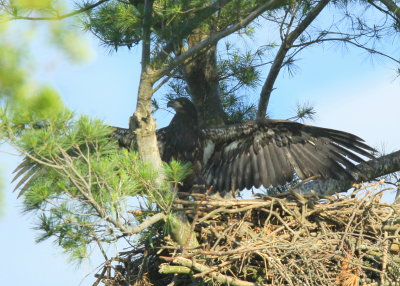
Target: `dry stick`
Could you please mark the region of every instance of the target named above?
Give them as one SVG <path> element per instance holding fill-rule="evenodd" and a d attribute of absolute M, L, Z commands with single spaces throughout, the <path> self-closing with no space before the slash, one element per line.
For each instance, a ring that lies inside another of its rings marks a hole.
<path fill-rule="evenodd" d="M 280 216 L 280 215 L 275 212 L 276 211 L 271 211 L 267 209 L 263 208 L 259 209 L 265 212 L 270 213 L 276 217 L 282 224 L 282 225 L 294 235 L 295 235 L 295 233 L 289 226 Z"/>
<path fill-rule="evenodd" d="M 215 234 L 217 238 L 217 239 L 211 249 L 212 250 L 216 248 L 221 240 L 223 239 L 224 235 L 230 231 L 234 226 L 233 223 L 231 226 L 225 229 L 222 235 L 218 237 L 217 235 L 217 231 L 211 226 L 210 227 L 211 229 Z"/>
<path fill-rule="evenodd" d="M 260 284 L 256 283 L 249 282 L 234 278 L 230 276 L 224 275 L 218 272 L 209 272 L 211 273 L 207 274 L 220 283 L 222 283 L 234 286 L 256 286 Z M 207 272 L 211 270 L 210 267 L 208 267 L 202 264 L 194 262 L 191 260 L 182 257 L 178 257 L 173 259 L 173 262 L 177 264 L 191 268 L 198 272 Z"/>
<path fill-rule="evenodd" d="M 351 225 L 356 215 L 356 211 L 360 209 L 363 203 L 364 204 L 366 200 L 369 196 L 370 196 L 372 192 L 370 191 L 365 194 L 365 195 L 360 201 L 353 209 L 352 214 L 347 225 L 346 226 L 345 230 L 345 234 L 343 235 L 342 240 L 340 247 L 340 248 L 344 248 L 343 247 L 345 241 L 345 239 L 348 235 L 348 232 Z"/>
<path fill-rule="evenodd" d="M 382 261 L 382 272 L 380 275 L 380 283 L 381 285 L 385 285 L 385 279 L 387 264 L 388 257 L 388 253 L 389 247 L 387 237 L 388 236 L 386 230 L 384 233 L 383 254 Z"/>
<path fill-rule="evenodd" d="M 379 223 L 383 221 L 387 220 L 396 215 L 400 211 L 394 206 L 385 205 L 370 199 L 377 197 L 373 194 L 367 195 L 367 202 L 364 197 L 363 202 L 345 197 L 337 198 L 331 203 L 322 203 L 315 202 L 314 206 L 317 212 L 307 212 L 306 217 L 310 217 L 310 221 L 306 221 L 304 228 L 314 231 L 322 230 L 314 221 L 320 219 L 324 220 L 328 218 L 327 225 L 327 230 L 328 235 L 315 237 L 313 242 L 308 243 L 304 241 L 307 239 L 307 234 L 300 234 L 302 241 L 297 243 L 297 246 L 285 241 L 291 237 L 291 233 L 285 231 L 286 229 L 278 217 L 271 225 L 272 229 L 279 227 L 273 233 L 278 234 L 275 238 L 280 240 L 277 243 L 267 239 L 270 234 L 265 237 L 260 237 L 260 240 L 250 245 L 240 247 L 231 251 L 232 247 L 238 247 L 229 238 L 236 239 L 231 236 L 232 228 L 230 228 L 228 240 L 221 247 L 221 249 L 230 251 L 219 251 L 209 252 L 193 251 L 189 257 L 193 257 L 204 256 L 209 258 L 218 257 L 219 261 L 225 262 L 229 259 L 238 259 L 245 256 L 248 260 L 251 266 L 254 261 L 256 269 L 265 269 L 265 258 L 270 258 L 270 269 L 272 277 L 264 277 L 266 283 L 271 283 L 270 278 L 275 285 L 284 282 L 296 285 L 295 279 L 301 278 L 291 274 L 291 268 L 302 277 L 307 285 L 313 285 L 312 281 L 320 283 L 328 281 L 332 278 L 328 273 L 334 265 L 338 258 L 334 258 L 333 245 L 339 246 L 342 240 L 336 238 L 339 232 L 330 233 L 329 228 L 336 227 L 336 223 L 341 228 L 346 228 L 346 231 L 340 232 L 343 236 L 349 235 L 351 246 L 357 239 L 352 240 L 354 235 L 366 239 L 366 244 L 371 243 L 375 239 L 381 239 L 364 231 L 375 228 L 379 231 Z M 254 203 L 261 209 L 266 201 L 252 201 L 253 205 L 247 202 L 231 202 L 229 206 L 224 209 L 237 213 L 240 206 L 244 206 L 241 213 L 237 216 L 231 217 L 230 224 L 234 229 L 244 219 L 246 208 L 254 209 Z M 297 227 L 297 221 L 293 220 L 289 224 L 286 219 L 291 218 L 290 214 L 299 207 L 299 203 L 287 204 L 285 200 L 280 204 L 273 201 L 269 201 L 268 214 L 268 220 L 272 217 L 271 210 L 274 210 L 274 205 L 278 209 L 274 213 L 278 213 L 286 208 L 284 216 L 279 216 L 291 228 L 294 223 Z M 308 250 L 317 249 L 317 253 L 332 253 L 327 256 L 321 256 L 317 259 L 311 260 L 300 269 L 296 268 L 294 258 L 303 259 L 309 255 L 301 249 Z M 211 234 L 213 238 L 218 240 L 221 236 L 219 232 L 226 232 L 219 223 L 225 222 L 220 218 L 213 218 L 210 227 L 211 231 L 214 221 L 217 225 L 217 229 Z M 217 204 L 196 204 L 202 206 L 201 209 L 206 212 L 216 206 L 226 206 L 226 203 L 217 202 Z M 361 268 L 369 272 L 373 271 L 380 275 L 382 271 L 363 266 L 365 259 L 361 259 L 359 263 Z M 368 205 L 371 215 L 359 217 L 364 211 L 361 209 Z M 264 266 L 260 265 L 261 260 L 253 260 L 253 256 L 257 253 L 264 259 Z M 232 276 L 245 274 L 233 272 L 233 267 L 228 267 L 227 271 L 232 273 Z M 386 227 L 394 228 L 388 233 L 396 231 L 396 226 L 390 225 Z M 331 216 L 338 217 L 337 222 L 329 219 Z M 365 226 L 366 221 L 370 222 L 375 227 Z M 382 255 L 377 262 L 381 268 Z M 360 244 L 355 245 L 357 250 L 362 250 Z M 392 216 L 386 210 L 393 208 Z M 240 240 L 247 235 L 238 234 Z M 320 265 L 328 261 L 332 261 L 326 266 Z M 289 264 L 279 261 L 289 259 Z M 311 276 L 311 272 L 321 276 L 317 277 Z M 347 223 L 350 217 L 353 217 L 350 224 Z M 322 211 L 324 216 L 317 217 Z M 392 240 L 387 236 L 388 244 Z M 204 225 L 211 222 L 204 220 Z M 234 267 L 239 267 L 241 265 L 236 263 Z M 387 252 L 388 257 L 392 254 Z M 357 265 L 353 261 L 352 265 Z M 370 205 L 367 204 L 369 199 Z M 378 241 L 380 244 L 383 240 Z M 361 233 L 353 233 L 361 231 Z M 283 231 L 284 235 L 280 235 Z M 389 276 L 385 276 L 386 280 Z"/>
<path fill-rule="evenodd" d="M 206 275 L 212 273 L 210 272 L 214 272 L 223 267 L 230 264 L 234 263 L 234 261 L 226 261 L 222 263 L 221 264 L 209 269 L 208 271 L 203 272 L 196 274 L 193 275 L 193 277 L 202 277 Z"/>
<path fill-rule="evenodd" d="M 197 221 L 200 223 L 207 220 L 208 219 L 212 217 L 218 213 L 223 211 L 227 209 L 225 207 L 221 207 L 219 208 L 218 208 L 210 212 L 206 215 Z"/>
<path fill-rule="evenodd" d="M 98 286 L 98 285 L 104 277 L 104 273 L 105 274 L 107 270 L 107 266 L 105 265 L 103 268 L 102 272 L 98 276 L 97 280 L 91 285 L 94 286 Z"/>
<path fill-rule="evenodd" d="M 198 220 L 199 215 L 199 211 L 200 205 L 197 205 L 195 211 L 195 216 L 192 222 L 191 227 L 191 231 L 183 248 L 185 251 L 185 248 L 187 248 L 191 240 L 192 236 L 193 235 L 196 223 Z M 209 193 L 213 190 L 213 186 L 212 186 L 206 191 L 205 196 L 206 197 L 202 200 L 206 200 Z"/>
<path fill-rule="evenodd" d="M 213 206 L 222 206 L 229 207 L 241 205 L 252 205 L 256 203 L 258 203 L 265 206 L 269 206 L 270 202 L 269 201 L 250 199 L 252 200 L 240 200 L 236 199 L 230 200 L 223 199 L 225 200 L 201 201 L 190 201 L 178 199 L 174 199 L 176 200 L 174 201 L 176 204 L 191 205 Z"/>

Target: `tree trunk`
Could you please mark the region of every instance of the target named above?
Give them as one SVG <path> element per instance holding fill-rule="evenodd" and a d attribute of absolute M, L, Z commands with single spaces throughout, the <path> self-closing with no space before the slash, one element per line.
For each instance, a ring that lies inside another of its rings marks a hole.
<path fill-rule="evenodd" d="M 137 149 L 142 159 L 143 160 L 149 163 L 154 170 L 161 170 L 162 163 L 158 147 L 156 133 L 156 124 L 151 113 L 151 98 L 153 94 L 154 72 L 150 67 L 150 56 L 151 28 L 151 18 L 153 10 L 153 0 L 144 0 L 144 6 L 143 29 L 141 68 L 141 73 L 136 110 L 134 114 L 130 119 L 130 124 L 129 128 L 136 138 Z M 161 184 L 163 177 L 162 173 L 160 171 L 159 182 Z"/>
<path fill-rule="evenodd" d="M 214 45 L 196 57 L 183 67 L 183 75 L 188 86 L 189 92 L 193 102 L 197 109 L 199 118 L 199 123 L 201 127 L 218 126 L 224 125 L 224 121 L 225 115 L 222 107 L 219 88 L 219 83 L 217 71 L 216 49 L 216 45 Z M 202 31 L 197 33 L 189 39 L 189 48 L 195 45 L 208 36 Z"/>
<path fill-rule="evenodd" d="M 154 170 L 161 171 L 162 162 L 158 147 L 156 133 L 156 124 L 151 112 L 151 97 L 153 93 L 152 86 L 152 80 L 151 75 L 148 70 L 147 72 L 142 73 L 139 89 L 136 110 L 130 121 L 130 129 L 135 135 L 136 139 L 137 149 L 142 159 L 150 164 Z M 163 177 L 160 172 L 160 181 Z"/>

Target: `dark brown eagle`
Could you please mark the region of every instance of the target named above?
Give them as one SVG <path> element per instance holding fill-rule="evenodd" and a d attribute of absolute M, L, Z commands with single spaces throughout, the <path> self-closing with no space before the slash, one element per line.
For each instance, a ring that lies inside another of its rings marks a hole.
<path fill-rule="evenodd" d="M 168 162 L 173 158 L 178 160 L 191 162 L 194 166 L 195 173 L 199 175 L 196 183 L 202 183 L 223 193 L 230 190 L 239 190 L 262 186 L 267 187 L 281 185 L 292 180 L 295 172 L 301 179 L 316 176 L 323 179 L 329 178 L 338 179 L 352 175 L 346 169 L 355 167 L 355 163 L 360 163 L 364 161 L 360 155 L 373 159 L 371 152 L 376 151 L 364 143 L 362 139 L 352 134 L 332 129 L 322 128 L 284 120 L 261 119 L 239 124 L 213 128 L 200 128 L 198 123 L 196 110 L 192 102 L 184 97 L 169 101 L 168 106 L 174 109 L 176 113 L 171 122 L 167 127 L 157 130 L 158 143 L 162 160 Z"/>
<path fill-rule="evenodd" d="M 213 128 L 200 128 L 198 123 L 196 110 L 192 102 L 184 97 L 169 101 L 168 106 L 174 109 L 176 113 L 168 126 L 157 130 L 158 144 L 162 160 L 168 162 L 172 159 L 192 163 L 195 175 L 186 181 L 185 189 L 190 189 L 192 185 L 197 184 L 214 187 L 215 191 L 222 193 L 262 186 L 267 187 L 281 185 L 292 180 L 295 173 L 302 179 L 316 176 L 322 179 L 330 178 L 337 179 L 352 176 L 348 169 L 355 167 L 355 163 L 360 163 L 364 161 L 359 155 L 373 159 L 371 152 L 376 151 L 364 143 L 362 139 L 352 134 L 332 129 L 322 128 L 284 120 L 261 119 L 239 124 Z M 19 195 L 23 193 L 29 185 L 29 181 L 40 175 L 40 165 L 27 158 L 17 167 L 15 179 L 22 176 L 16 188 L 23 186 Z M 118 140 L 121 146 L 130 147 L 132 137 L 129 129 L 115 128 L 114 135 Z"/>

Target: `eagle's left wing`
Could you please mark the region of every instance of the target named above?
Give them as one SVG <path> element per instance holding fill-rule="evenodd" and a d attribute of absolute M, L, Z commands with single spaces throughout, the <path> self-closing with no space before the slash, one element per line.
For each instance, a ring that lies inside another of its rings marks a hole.
<path fill-rule="evenodd" d="M 336 130 L 305 125 L 295 122 L 280 120 L 270 120 L 264 119 L 224 127 L 203 129 L 202 134 L 205 143 L 204 152 L 204 160 L 203 177 L 207 185 L 213 185 L 217 191 L 225 191 L 264 186 L 265 187 L 280 185 L 291 180 L 294 172 L 302 179 L 314 176 L 318 176 L 322 178 L 339 178 L 343 176 L 351 176 L 345 169 L 355 166 L 353 162 L 359 163 L 363 161 L 360 155 L 373 159 L 371 152 L 376 150 L 363 143 L 362 139 L 352 134 Z"/>

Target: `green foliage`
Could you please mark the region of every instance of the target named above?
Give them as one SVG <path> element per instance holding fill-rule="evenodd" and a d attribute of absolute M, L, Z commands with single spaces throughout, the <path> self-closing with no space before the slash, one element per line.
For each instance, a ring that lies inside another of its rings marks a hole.
<path fill-rule="evenodd" d="M 141 25 L 142 21 L 139 10 L 129 4 L 121 3 L 117 1 L 111 1 L 96 9 L 88 11 L 87 16 L 84 20 L 84 28 L 93 32 L 103 43 L 116 49 L 121 46 L 131 47 L 139 43 L 141 37 Z"/>
<path fill-rule="evenodd" d="M 47 9 L 51 8 L 53 0 L 15 0 L 13 2 L 14 8 L 20 10 L 20 9 L 33 10 L 40 10 Z"/>
<path fill-rule="evenodd" d="M 170 163 L 166 164 L 167 163 L 164 164 L 165 172 L 168 181 L 169 181 L 176 184 L 181 182 L 188 176 L 192 173 L 191 164 L 189 163 L 180 163 L 179 161 L 173 160 Z"/>
<path fill-rule="evenodd" d="M 201 38 L 205 34 L 213 30 L 217 27 L 221 30 L 236 22 L 246 15 L 258 4 L 264 1 L 258 0 L 247 1 L 239 0 L 235 0 L 226 5 L 217 15 L 213 15 L 204 21 L 197 23 L 196 31 L 188 38 L 182 34 L 186 29 L 189 24 L 193 24 L 194 18 L 205 11 L 214 1 L 184 0 L 180 1 L 166 0 L 154 0 L 152 19 L 152 32 L 155 34 L 153 39 L 156 51 L 160 49 L 162 45 L 172 40 L 177 40 L 183 45 L 189 45 L 192 40 L 197 41 L 197 37 Z M 112 0 L 94 9 L 87 11 L 86 16 L 83 21 L 85 29 L 92 31 L 105 45 L 117 49 L 122 46 L 126 46 L 129 48 L 136 45 L 142 40 L 141 27 L 143 20 L 143 10 L 144 6 L 142 1 L 131 1 L 127 2 Z M 247 34 L 252 34 L 253 30 L 251 27 L 243 31 Z"/>
<path fill-rule="evenodd" d="M 42 233 L 37 240 L 41 241 L 50 237 L 56 238 L 57 243 L 76 260 L 85 257 L 84 249 L 88 247 L 90 243 L 99 241 L 108 243 L 116 240 L 116 234 L 123 231 L 119 224 L 128 229 L 128 225 L 118 220 L 129 217 L 126 212 L 129 208 L 128 197 L 139 195 L 149 196 L 150 189 L 154 188 L 155 174 L 139 159 L 137 153 L 119 149 L 118 145 L 110 135 L 111 129 L 97 120 L 92 120 L 84 116 L 75 120 L 70 112 L 64 112 L 53 118 L 49 118 L 46 123 L 39 126 L 36 122 L 23 121 L 16 115 L 12 116 L 10 110 L 3 111 L 1 129 L 4 139 L 29 157 L 24 161 L 28 178 L 24 187 L 23 203 L 25 212 L 34 212 L 38 214 L 39 219 L 37 227 Z M 31 175 L 27 170 L 34 170 Z"/>
<path fill-rule="evenodd" d="M 25 72 L 20 66 L 23 59 L 22 51 L 16 49 L 8 43 L 1 41 L 0 44 L 0 52 L 2 56 L 0 58 L 0 97 L 10 97 L 17 92 L 20 87 L 24 82 Z"/>
<path fill-rule="evenodd" d="M 175 193 L 170 187 L 170 183 L 179 184 L 190 172 L 190 165 L 174 161 L 164 166 L 167 180 L 162 188 L 156 188 L 155 182 L 158 174 L 145 163 L 141 161 L 137 153 L 120 148 L 111 135 L 112 129 L 98 120 L 92 120 L 85 116 L 75 119 L 72 113 L 65 110 L 60 111 L 57 116 L 49 117 L 44 121 L 28 121 L 43 118 L 39 116 L 21 115 L 19 109 L 10 108 L 1 111 L 1 132 L 3 139 L 11 144 L 27 156 L 22 166 L 20 178 L 25 184 L 22 189 L 24 212 L 36 212 L 38 219 L 36 229 L 40 231 L 37 242 L 51 238 L 68 253 L 73 260 L 80 260 L 87 257 L 88 249 L 92 243 L 115 243 L 122 234 L 129 232 L 130 226 L 139 223 L 149 215 L 161 211 L 168 213 L 171 209 Z M 47 114 L 42 106 L 43 100 L 37 99 L 28 104 L 35 105 L 39 115 Z M 148 239 L 159 232 L 159 225 L 153 229 L 144 232 L 142 239 Z M 141 214 L 133 215 L 127 211 L 137 208 L 140 200 Z"/>
<path fill-rule="evenodd" d="M 304 103 L 298 103 L 297 102 L 295 111 L 296 115 L 288 119 L 291 120 L 298 121 L 298 120 L 303 122 L 306 120 L 314 120 L 314 118 L 316 114 L 316 112 L 314 108 L 310 103 L 306 102 Z"/>

